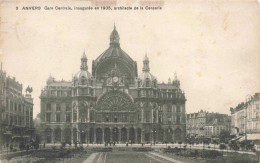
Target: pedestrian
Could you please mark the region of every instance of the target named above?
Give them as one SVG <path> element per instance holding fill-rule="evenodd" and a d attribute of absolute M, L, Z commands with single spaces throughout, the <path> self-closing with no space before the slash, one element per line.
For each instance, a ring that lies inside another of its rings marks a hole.
<path fill-rule="evenodd" d="M 13 149 L 13 145 L 11 143 L 10 147 L 10 151 L 14 150 Z"/>

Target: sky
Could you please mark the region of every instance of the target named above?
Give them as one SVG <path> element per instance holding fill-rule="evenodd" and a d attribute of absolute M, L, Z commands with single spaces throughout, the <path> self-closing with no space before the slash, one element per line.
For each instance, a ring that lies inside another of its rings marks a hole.
<path fill-rule="evenodd" d="M 89 6 L 87 1 L 46 1 L 41 3 L 33 1 L 1 1 L 1 22 L 0 59 L 3 64 L 3 69 L 11 76 L 15 76 L 18 81 L 23 84 L 23 94 L 28 84 L 33 87 L 32 95 L 34 99 L 34 118 L 40 111 L 40 98 L 41 90 L 45 87 L 46 81 L 50 74 L 57 80 L 71 80 L 72 76 L 80 70 L 80 58 L 84 51 L 88 58 L 88 66 L 91 73 L 92 61 L 109 47 L 109 37 L 115 23 L 120 36 L 120 46 L 138 65 L 138 75 L 142 69 L 142 60 L 147 52 L 150 62 L 150 72 L 161 82 L 167 82 L 169 77 L 173 80 L 176 71 L 181 83 L 181 87 L 184 91 L 187 99 L 186 104 L 186 113 L 196 112 L 202 109 L 211 112 L 230 114 L 230 107 L 234 107 L 245 101 L 248 94 L 252 95 L 260 90 L 260 11 L 257 1 L 240 1 L 236 0 L 224 1 L 165 1 L 162 10 L 127 11 L 44 11 L 43 6 Z M 21 6 L 41 5 L 42 11 L 31 11 L 15 10 L 16 5 L 21 9 Z M 122 1 L 117 5 L 139 5 L 136 0 L 126 3 Z"/>

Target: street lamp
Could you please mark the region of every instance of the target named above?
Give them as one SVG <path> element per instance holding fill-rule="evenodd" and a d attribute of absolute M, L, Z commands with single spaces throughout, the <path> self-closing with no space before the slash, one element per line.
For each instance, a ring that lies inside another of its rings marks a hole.
<path fill-rule="evenodd" d="M 156 129 L 155 128 L 152 130 L 153 134 L 154 145 L 155 145 L 156 137 Z"/>

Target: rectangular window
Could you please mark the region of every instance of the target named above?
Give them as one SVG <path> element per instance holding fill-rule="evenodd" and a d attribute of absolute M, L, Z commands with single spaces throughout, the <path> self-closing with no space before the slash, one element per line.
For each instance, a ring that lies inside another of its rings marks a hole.
<path fill-rule="evenodd" d="M 101 114 L 97 114 L 97 119 L 96 120 L 97 122 L 101 122 L 101 116 L 102 118 Z"/>
<path fill-rule="evenodd" d="M 66 122 L 71 122 L 71 115 L 72 114 L 68 113 L 66 115 Z"/>
<path fill-rule="evenodd" d="M 259 104 L 256 104 L 256 109 L 259 109 Z"/>
<path fill-rule="evenodd" d="M 73 113 L 73 122 L 76 122 L 77 118 L 77 113 Z"/>
<path fill-rule="evenodd" d="M 125 114 L 123 114 L 122 117 L 122 122 L 127 122 L 127 118 Z"/>
<path fill-rule="evenodd" d="M 47 103 L 47 111 L 51 111 L 51 104 L 49 103 Z"/>
<path fill-rule="evenodd" d="M 46 113 L 46 122 L 51 122 L 51 113 Z M 29 119 L 28 120 L 29 122 Z"/>
<path fill-rule="evenodd" d="M 162 117 L 160 113 L 158 117 L 158 122 L 161 123 L 162 123 Z"/>
<path fill-rule="evenodd" d="M 180 106 L 177 105 L 176 108 L 176 112 L 179 113 L 181 112 Z"/>
<path fill-rule="evenodd" d="M 146 112 L 146 122 L 150 122 L 150 113 L 148 112 Z"/>
<path fill-rule="evenodd" d="M 67 96 L 71 96 L 71 91 L 67 91 Z"/>
<path fill-rule="evenodd" d="M 176 119 L 176 123 L 180 123 L 180 116 L 177 116 Z"/>
<path fill-rule="evenodd" d="M 52 96 L 55 96 L 55 91 L 52 90 L 51 93 Z"/>
<path fill-rule="evenodd" d="M 149 90 L 146 90 L 146 96 L 149 97 Z"/>
<path fill-rule="evenodd" d="M 168 105 L 167 110 L 168 113 L 172 112 L 172 109 L 170 105 Z"/>
<path fill-rule="evenodd" d="M 68 103 L 66 106 L 66 110 L 67 112 L 71 111 L 70 105 Z"/>
<path fill-rule="evenodd" d="M 61 96 L 61 91 L 59 91 L 61 90 L 57 91 L 57 96 Z"/>
<path fill-rule="evenodd" d="M 62 111 L 61 110 L 60 104 L 56 104 L 56 112 Z"/>
<path fill-rule="evenodd" d="M 60 113 L 56 114 L 56 122 L 60 122 L 61 121 L 60 118 L 60 114 L 58 114 Z"/>
<path fill-rule="evenodd" d="M 6 101 L 6 109 L 9 110 L 9 102 L 7 98 Z"/>
<path fill-rule="evenodd" d="M 10 105 L 10 112 L 13 112 L 13 102 L 11 100 Z"/>

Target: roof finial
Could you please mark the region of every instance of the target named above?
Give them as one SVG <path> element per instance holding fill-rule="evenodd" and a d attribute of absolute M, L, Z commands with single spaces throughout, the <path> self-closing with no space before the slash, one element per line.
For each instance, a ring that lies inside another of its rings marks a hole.
<path fill-rule="evenodd" d="M 175 70 L 174 76 L 174 80 L 177 80 L 177 74 Z"/>
<path fill-rule="evenodd" d="M 149 61 L 148 56 L 147 58 L 147 54 L 146 52 L 144 59 L 144 61 Z"/>
<path fill-rule="evenodd" d="M 150 71 L 149 64 L 149 60 L 147 56 L 147 54 L 146 52 L 143 62 L 143 72 L 149 72 Z"/>
<path fill-rule="evenodd" d="M 114 20 L 114 29 L 116 29 L 116 25 Z"/>

